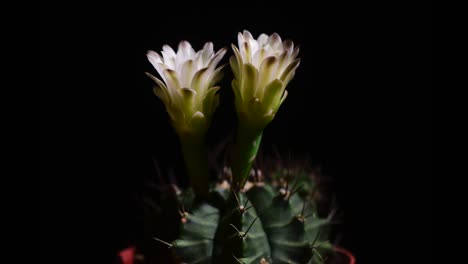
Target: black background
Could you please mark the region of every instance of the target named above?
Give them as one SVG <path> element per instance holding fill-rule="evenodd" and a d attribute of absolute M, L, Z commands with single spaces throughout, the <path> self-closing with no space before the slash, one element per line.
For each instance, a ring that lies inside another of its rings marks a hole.
<path fill-rule="evenodd" d="M 255 35 L 276 32 L 300 45 L 302 63 L 289 87 L 289 97 L 272 124 L 266 130 L 263 145 L 268 146 L 275 144 L 284 153 L 306 154 L 335 179 L 335 190 L 344 217 L 342 245 L 354 252 L 359 263 L 430 263 L 431 209 L 431 39 L 430 8 L 429 4 L 408 6 L 369 2 L 340 2 L 312 3 L 308 6 L 295 4 L 287 1 L 276 7 L 272 4 L 228 3 L 226 7 L 214 5 L 176 3 L 172 6 L 154 2 L 140 3 L 69 5 L 41 5 L 41 257 L 48 262 L 68 257 L 72 260 L 85 259 L 92 263 L 103 256 L 110 262 L 116 251 L 134 242 L 139 233 L 139 212 L 133 204 L 145 178 L 154 176 L 153 157 L 168 167 L 181 165 L 177 139 L 168 123 L 164 107 L 151 92 L 152 82 L 144 75 L 145 71 L 156 72 L 144 57 L 147 49 L 159 51 L 164 43 L 175 47 L 182 38 L 189 41 L 199 50 L 206 41 L 215 42 L 215 50 L 236 42 L 237 32 L 247 29 Z M 209 141 L 212 146 L 231 133 L 235 122 L 228 74 L 223 82 L 222 105 L 216 114 Z"/>

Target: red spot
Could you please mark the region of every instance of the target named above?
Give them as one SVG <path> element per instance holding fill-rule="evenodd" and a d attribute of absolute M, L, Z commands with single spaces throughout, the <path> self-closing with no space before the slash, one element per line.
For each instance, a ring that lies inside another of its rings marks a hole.
<path fill-rule="evenodd" d="M 136 248 L 134 247 L 129 247 L 125 249 L 124 249 L 118 253 L 123 263 L 124 264 L 134 264 L 135 258 L 135 254 Z"/>

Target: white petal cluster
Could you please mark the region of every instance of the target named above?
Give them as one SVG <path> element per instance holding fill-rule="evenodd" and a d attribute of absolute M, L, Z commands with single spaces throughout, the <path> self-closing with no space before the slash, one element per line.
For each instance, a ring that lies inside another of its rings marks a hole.
<path fill-rule="evenodd" d="M 161 55 L 153 51 L 148 51 L 147 56 L 149 60 L 159 74 L 160 79 L 148 73 L 146 74 L 155 81 L 156 85 L 154 89 L 155 94 L 162 100 L 170 117 L 172 124 L 179 134 L 190 133 L 204 133 L 210 124 L 212 115 L 219 103 L 219 96 L 216 92 L 221 88 L 215 84 L 222 79 L 222 67 L 216 67 L 226 52 L 224 48 L 215 53 L 211 42 L 205 44 L 202 50 L 195 52 L 190 43 L 186 41 L 182 41 L 179 45 L 177 52 L 167 45 L 162 48 Z"/>
<path fill-rule="evenodd" d="M 299 48 L 295 48 L 293 42 L 289 40 L 282 41 L 280 36 L 275 33 L 270 36 L 262 34 L 255 40 L 249 31 L 245 31 L 238 34 L 238 47 L 232 45 L 234 53 L 230 60 L 230 64 L 235 78 L 232 83 L 233 91 L 234 89 L 236 107 L 240 121 L 249 123 L 250 125 L 262 128 L 271 121 L 278 110 L 280 106 L 287 96 L 286 86 L 294 76 L 296 70 L 300 63 L 300 59 L 296 59 L 299 52 Z"/>

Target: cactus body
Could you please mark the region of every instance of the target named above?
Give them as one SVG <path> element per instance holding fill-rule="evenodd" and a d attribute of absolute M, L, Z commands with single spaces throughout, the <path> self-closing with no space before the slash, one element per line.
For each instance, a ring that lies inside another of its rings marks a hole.
<path fill-rule="evenodd" d="M 287 189 L 275 187 L 269 184 L 252 184 L 247 191 L 236 191 L 228 189 L 219 189 L 211 191 L 209 199 L 202 201 L 185 201 L 186 204 L 192 204 L 187 212 L 182 213 L 179 238 L 173 242 L 174 254 L 184 263 L 247 263 L 285 263 L 310 264 L 321 263 L 320 252 L 326 251 L 329 246 L 328 242 L 319 240 L 326 236 L 325 227 L 330 224 L 329 218 L 318 218 L 312 203 L 308 205 L 303 198 L 297 194 L 293 194 Z"/>

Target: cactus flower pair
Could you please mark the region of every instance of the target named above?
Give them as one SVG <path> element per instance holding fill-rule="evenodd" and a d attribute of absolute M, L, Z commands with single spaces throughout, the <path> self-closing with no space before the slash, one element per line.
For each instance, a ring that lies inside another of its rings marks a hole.
<path fill-rule="evenodd" d="M 238 34 L 238 46 L 232 45 L 234 54 L 230 59 L 230 65 L 234 75 L 232 86 L 235 96 L 235 105 L 239 122 L 235 151 L 232 164 L 234 176 L 240 186 L 247 176 L 261 140 L 262 132 L 266 125 L 272 121 L 280 106 L 287 97 L 286 87 L 293 77 L 300 61 L 297 57 L 299 50 L 290 40 L 282 41 L 279 35 L 275 33 L 270 36 L 262 34 L 255 40 L 248 30 Z M 219 96 L 217 92 L 220 88 L 217 84 L 223 77 L 223 66 L 217 67 L 226 52 L 224 48 L 214 53 L 212 42 L 206 43 L 201 51 L 195 52 L 191 45 L 186 41 L 182 41 L 179 45 L 177 52 L 165 44 L 160 55 L 152 50 L 147 53 L 147 57 L 158 73 L 160 78 L 147 74 L 156 84 L 154 91 L 164 104 L 174 128 L 181 139 L 186 165 L 193 170 L 198 170 L 200 174 L 207 174 L 206 168 L 206 164 L 199 165 L 205 161 L 200 160 L 200 151 L 203 147 L 204 136 L 211 122 L 213 114 L 219 103 Z M 201 181 L 200 176 L 191 176 L 192 181 Z"/>
<path fill-rule="evenodd" d="M 147 73 L 156 83 L 154 92 L 163 102 L 174 126 L 178 133 L 205 131 L 209 125 L 212 116 L 219 103 L 219 97 L 216 93 L 220 88 L 215 84 L 222 79 L 222 72 L 223 66 L 216 68 L 226 52 L 224 48 L 215 53 L 211 42 L 206 43 L 201 51 L 195 52 L 191 45 L 186 41 L 182 41 L 179 45 L 177 53 L 166 44 L 161 52 L 162 56 L 152 50 L 148 52 L 147 57 L 158 73 L 161 80 Z M 231 45 L 235 55 L 230 58 L 230 65 L 235 77 L 232 84 L 235 95 L 235 103 L 239 117 L 254 125 L 262 128 L 272 120 L 279 107 L 287 96 L 286 86 L 293 77 L 300 61 L 297 57 L 299 50 L 290 40 L 282 41 L 279 35 L 275 33 L 270 36 L 262 34 L 255 40 L 248 30 L 238 34 L 238 47 Z"/>

